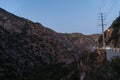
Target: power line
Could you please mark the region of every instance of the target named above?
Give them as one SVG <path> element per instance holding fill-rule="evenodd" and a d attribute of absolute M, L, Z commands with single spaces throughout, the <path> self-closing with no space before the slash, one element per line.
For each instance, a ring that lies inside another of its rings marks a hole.
<path fill-rule="evenodd" d="M 112 5 L 108 11 L 107 14 L 107 18 L 110 13 L 112 9 L 113 10 L 117 5 L 119 0 L 114 0 L 113 4 Z"/>
<path fill-rule="evenodd" d="M 118 7 L 120 5 L 120 0 L 110 0 L 110 1 L 106 0 L 106 1 L 101 0 L 101 5 L 103 5 L 103 7 L 101 8 L 101 12 L 103 12 L 103 11 L 106 12 L 107 24 L 110 24 L 108 23 L 108 18 L 110 18 L 110 16 L 109 15 L 113 12 L 117 11 L 118 8 L 115 8 Z M 100 13 L 101 16 L 101 25 L 100 26 L 102 26 L 102 22 L 103 22 L 102 34 L 104 30 L 104 26 L 105 24 L 104 24 L 104 19 L 102 19 L 102 18 L 105 18 L 103 17 L 103 13 Z M 118 11 L 119 12 L 119 16 L 120 16 L 120 11 Z M 109 19 L 110 22 L 110 19 Z M 104 43 L 103 46 L 104 46 Z M 104 10 L 102 11 L 102 10 Z M 103 3 L 103 4 L 102 3 Z M 106 11 L 105 11 L 106 10 Z M 112 16 L 113 16 L 113 15 Z M 111 23 L 111 22 L 110 23 Z M 108 25 L 109 26 L 109 25 Z M 104 35 L 103 35 L 104 36 Z M 103 42 L 104 42 L 104 41 Z"/>
<path fill-rule="evenodd" d="M 118 7 L 118 5 L 120 5 L 120 0 L 109 0 L 109 1 L 108 0 L 104 0 L 105 1 L 101 0 L 101 5 L 103 6 L 100 8 L 102 10 L 99 13 L 103 12 L 103 11 L 106 12 L 106 18 L 108 19 L 108 17 L 111 14 L 111 12 L 115 11 L 117 6 Z M 119 11 L 119 16 L 120 16 L 120 11 Z M 103 10 L 106 10 L 106 11 Z M 103 13 L 102 13 L 103 16 Z M 119 9 L 117 8 L 117 9 Z M 101 14 L 100 14 L 101 15 Z M 110 18 L 110 17 L 109 17 Z M 110 19 L 109 20 L 110 20 Z"/>
<path fill-rule="evenodd" d="M 119 0 L 118 6 L 120 6 L 120 2 Z"/>
<path fill-rule="evenodd" d="M 99 9 L 99 10 L 101 13 L 104 9 L 106 5 L 107 1 L 108 0 L 101 0 L 100 4 L 101 2 L 101 5 Z"/>
<path fill-rule="evenodd" d="M 102 11 L 103 9 L 103 12 L 107 4 L 107 0 L 104 0 Z"/>
<path fill-rule="evenodd" d="M 117 7 L 118 7 L 118 5 L 120 2 L 119 0 L 112 0 L 111 3 L 112 3 L 110 7 L 109 8 L 108 12 L 106 13 L 107 23 L 108 25 L 110 21 L 111 20 L 107 18 L 110 18 L 110 15 L 113 11 L 114 13 L 116 9 L 114 8 Z M 109 21 L 108 22 L 108 20 L 109 20 Z M 110 26 L 110 25 L 109 24 L 109 26 Z"/>

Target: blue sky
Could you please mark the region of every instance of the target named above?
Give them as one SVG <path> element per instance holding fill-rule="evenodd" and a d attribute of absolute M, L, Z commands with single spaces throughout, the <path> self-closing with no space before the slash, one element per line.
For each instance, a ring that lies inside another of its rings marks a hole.
<path fill-rule="evenodd" d="M 108 27 L 112 22 L 119 14 L 120 6 L 120 1 L 118 0 L 115 1 L 117 2 L 113 2 L 116 0 L 0 0 L 0 7 L 1 7 L 6 10 L 12 13 L 17 15 L 18 16 L 26 18 L 35 22 L 39 22 L 40 23 L 46 27 L 50 28 L 58 32 L 67 33 L 80 32 L 78 33 L 89 34 L 100 33 L 101 31 L 101 27 L 99 26 L 100 22 L 98 13 L 103 12 L 105 16 L 105 24 L 107 24 L 105 27 L 106 30 Z"/>

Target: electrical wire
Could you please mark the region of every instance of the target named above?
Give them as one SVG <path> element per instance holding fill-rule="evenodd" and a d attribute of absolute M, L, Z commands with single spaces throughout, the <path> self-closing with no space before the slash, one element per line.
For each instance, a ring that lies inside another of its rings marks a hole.
<path fill-rule="evenodd" d="M 117 5 L 119 2 L 118 1 L 120 0 L 114 0 L 114 1 L 107 13 L 107 18 L 110 14 L 112 10 L 113 12 L 113 10 Z"/>
<path fill-rule="evenodd" d="M 106 5 L 107 1 L 108 0 L 101 0 L 100 4 L 101 4 L 100 8 L 99 9 L 100 14 L 104 9 Z"/>
<path fill-rule="evenodd" d="M 110 13 L 112 13 L 118 5 L 120 5 L 120 0 L 111 0 L 111 2 L 108 2 L 108 0 L 104 0 L 105 1 L 101 0 L 101 5 L 102 5 L 102 7 L 100 7 L 100 12 L 99 13 L 103 12 L 103 11 L 106 12 L 106 16 L 107 20 L 109 15 L 110 15 Z M 110 3 L 111 3 L 111 6 Z M 106 10 L 106 11 L 103 10 Z M 107 7 L 107 6 L 109 6 Z M 108 9 L 107 9 L 108 8 Z"/>
<path fill-rule="evenodd" d="M 106 0 L 104 0 L 102 11 L 103 9 L 103 12 L 106 6 L 108 1 Z"/>

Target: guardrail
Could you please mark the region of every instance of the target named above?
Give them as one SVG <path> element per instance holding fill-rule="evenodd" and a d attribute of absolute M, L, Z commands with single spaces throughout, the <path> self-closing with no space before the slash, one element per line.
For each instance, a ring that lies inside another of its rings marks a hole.
<path fill-rule="evenodd" d="M 110 49 L 106 49 L 106 56 L 107 60 L 111 60 L 113 57 L 120 56 L 120 48 L 112 48 Z"/>
<path fill-rule="evenodd" d="M 120 48 L 112 48 L 110 49 L 105 49 L 108 50 L 111 52 L 115 52 L 120 53 Z"/>

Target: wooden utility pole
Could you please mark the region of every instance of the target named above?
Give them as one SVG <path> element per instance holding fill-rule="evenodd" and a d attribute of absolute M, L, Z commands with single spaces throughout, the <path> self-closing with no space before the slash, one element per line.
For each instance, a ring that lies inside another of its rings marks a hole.
<path fill-rule="evenodd" d="M 120 10 L 119 12 L 119 18 L 120 16 Z"/>
<path fill-rule="evenodd" d="M 103 48 L 105 49 L 106 46 L 105 41 L 104 28 L 104 24 L 105 26 L 104 22 L 103 13 L 100 13 L 101 21 L 102 32 L 103 42 Z"/>

